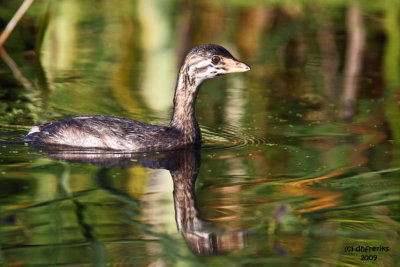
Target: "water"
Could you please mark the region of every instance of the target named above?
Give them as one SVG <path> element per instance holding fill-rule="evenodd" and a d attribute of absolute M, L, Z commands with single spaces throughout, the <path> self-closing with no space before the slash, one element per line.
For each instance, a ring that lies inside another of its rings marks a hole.
<path fill-rule="evenodd" d="M 175 3 L 165 7 L 156 1 L 78 1 L 64 0 L 48 6 L 38 2 L 8 42 L 0 64 L 1 97 L 0 158 L 0 264 L 6 266 L 104 266 L 108 265 L 161 266 L 394 266 L 399 263 L 399 192 L 400 158 L 398 121 L 398 49 L 395 28 L 399 26 L 398 14 L 383 6 L 367 3 L 359 8 L 341 3 L 319 4 L 319 13 L 307 4 L 250 6 L 239 1 L 218 5 L 193 1 L 195 8 Z M 253 68 L 250 72 L 225 76 L 204 83 L 198 95 L 196 114 L 202 130 L 204 144 L 200 150 L 190 149 L 166 152 L 130 153 L 102 153 L 91 151 L 46 149 L 29 146 L 20 141 L 31 125 L 46 120 L 55 120 L 78 114 L 108 114 L 160 124 L 169 123 L 174 86 L 179 65 L 186 51 L 197 43 L 220 43 Z M 25 38 L 30 19 L 50 14 L 46 29 L 39 57 L 29 50 L 33 42 Z M 359 44 L 348 43 L 347 29 L 354 26 L 357 32 L 365 31 L 366 37 Z M 356 10 L 362 11 L 361 22 L 346 25 L 346 18 L 361 19 Z M 350 57 L 349 46 L 360 58 Z M 352 75 L 351 68 L 360 69 L 357 75 Z"/>

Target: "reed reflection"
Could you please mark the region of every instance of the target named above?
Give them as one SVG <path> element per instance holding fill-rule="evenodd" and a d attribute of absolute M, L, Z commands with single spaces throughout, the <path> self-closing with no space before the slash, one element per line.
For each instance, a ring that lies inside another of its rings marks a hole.
<path fill-rule="evenodd" d="M 197 254 L 204 255 L 212 255 L 224 253 L 243 248 L 245 247 L 246 229 L 241 229 L 229 230 L 215 226 L 212 222 L 204 220 L 200 217 L 196 203 L 195 186 L 196 179 L 199 171 L 201 162 L 199 149 L 195 147 L 190 147 L 186 149 L 164 152 L 136 153 L 100 153 L 94 150 L 90 151 L 78 151 L 68 150 L 48 152 L 48 155 L 53 158 L 73 162 L 96 165 L 108 168 L 115 167 L 126 168 L 138 164 L 144 167 L 154 169 L 164 169 L 169 170 L 173 180 L 174 188 L 173 196 L 174 200 L 176 224 L 191 251 Z"/>

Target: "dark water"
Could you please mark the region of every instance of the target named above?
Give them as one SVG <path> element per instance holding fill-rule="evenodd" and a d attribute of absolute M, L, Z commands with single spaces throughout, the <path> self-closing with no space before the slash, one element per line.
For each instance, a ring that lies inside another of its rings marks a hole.
<path fill-rule="evenodd" d="M 399 261 L 400 199 L 400 108 L 399 104 L 400 82 L 400 5 L 394 2 L 388 6 L 367 1 L 360 6 L 334 2 L 306 4 L 291 3 L 254 5 L 240 1 L 217 4 L 207 1 L 175 1 L 168 5 L 155 1 L 81 1 L 63 0 L 53 4 L 39 3 L 35 4 L 8 41 L 0 63 L 0 265 L 9 266 L 243 266 L 397 266 Z M 178 69 L 184 55 L 193 45 L 210 42 L 224 44 L 236 57 L 251 65 L 252 71 L 206 81 L 199 92 L 196 114 L 201 127 L 204 141 L 202 148 L 153 153 L 99 153 L 95 151 L 62 151 L 31 147 L 20 140 L 32 124 L 79 114 L 107 114 L 167 125 L 170 119 L 173 93 Z M 44 28 L 46 32 L 42 41 L 35 42 Z M 15 10 L 17 4 L 8 3 L 9 10 Z"/>

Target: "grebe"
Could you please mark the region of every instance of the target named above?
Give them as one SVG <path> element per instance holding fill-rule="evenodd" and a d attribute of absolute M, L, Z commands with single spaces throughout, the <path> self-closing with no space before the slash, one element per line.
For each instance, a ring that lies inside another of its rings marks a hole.
<path fill-rule="evenodd" d="M 80 115 L 53 122 L 46 122 L 32 127 L 29 133 L 24 137 L 24 141 L 30 142 L 41 145 L 60 146 L 114 150 L 134 151 L 165 150 L 181 147 L 191 144 L 200 144 L 201 140 L 200 129 L 195 117 L 195 102 L 199 86 L 204 80 L 225 74 L 250 71 L 250 67 L 244 63 L 237 60 L 223 47 L 215 44 L 208 44 L 195 47 L 188 53 L 179 72 L 173 101 L 174 105 L 173 115 L 169 125 L 165 126 L 154 125 L 129 119 L 103 115 Z"/>

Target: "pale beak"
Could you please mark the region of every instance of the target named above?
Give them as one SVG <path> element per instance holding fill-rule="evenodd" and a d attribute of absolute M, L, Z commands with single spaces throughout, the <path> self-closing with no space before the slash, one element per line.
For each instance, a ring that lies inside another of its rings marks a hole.
<path fill-rule="evenodd" d="M 235 59 L 228 58 L 222 57 L 223 59 L 223 63 L 220 67 L 224 70 L 224 74 L 232 73 L 245 72 L 249 71 L 250 69 L 250 67 L 246 64 Z"/>

